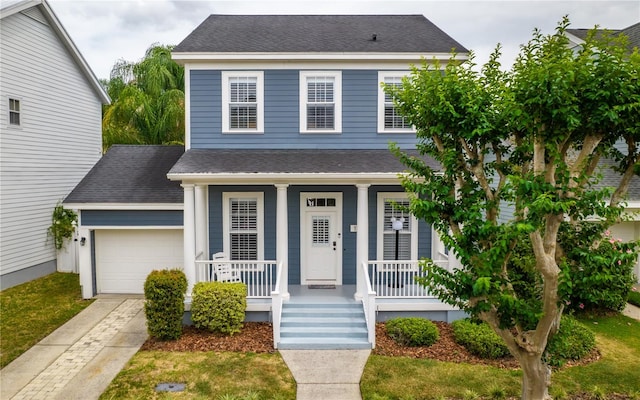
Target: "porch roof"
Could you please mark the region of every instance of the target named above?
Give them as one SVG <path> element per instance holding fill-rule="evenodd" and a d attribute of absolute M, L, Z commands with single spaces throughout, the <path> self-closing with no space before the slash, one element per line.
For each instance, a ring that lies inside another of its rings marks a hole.
<path fill-rule="evenodd" d="M 211 180 L 226 181 L 236 179 L 239 183 L 250 180 L 280 179 L 291 182 L 302 179 L 316 180 L 325 178 L 329 180 L 338 179 L 360 179 L 365 180 L 388 179 L 397 181 L 397 175 L 405 171 L 405 166 L 388 150 L 292 149 L 191 149 L 186 152 L 171 169 L 168 174 L 169 179 L 194 181 Z M 424 158 L 428 165 L 434 168 L 438 168 L 437 162 L 430 158 Z M 407 151 L 410 155 L 418 156 L 417 151 Z"/>

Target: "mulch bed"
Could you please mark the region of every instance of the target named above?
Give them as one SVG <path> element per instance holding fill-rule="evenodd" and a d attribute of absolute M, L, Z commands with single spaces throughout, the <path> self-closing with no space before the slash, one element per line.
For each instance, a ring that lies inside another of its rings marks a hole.
<path fill-rule="evenodd" d="M 240 333 L 229 336 L 203 331 L 190 326 L 185 326 L 181 338 L 174 341 L 162 341 L 150 338 L 142 345 L 142 350 L 171 351 L 187 352 L 210 351 L 248 352 L 259 353 L 274 353 L 272 324 L 263 322 L 247 322 Z M 472 354 L 454 341 L 451 325 L 447 323 L 434 321 L 440 332 L 440 339 L 431 346 L 409 347 L 398 344 L 386 334 L 385 323 L 377 323 L 376 328 L 376 347 L 372 354 L 387 356 L 400 356 L 420 359 L 425 358 L 449 362 L 487 365 L 509 369 L 518 369 L 519 365 L 515 359 L 511 356 L 495 360 L 482 359 Z M 601 356 L 597 350 L 577 362 L 570 362 L 565 365 L 584 365 L 598 360 Z"/>

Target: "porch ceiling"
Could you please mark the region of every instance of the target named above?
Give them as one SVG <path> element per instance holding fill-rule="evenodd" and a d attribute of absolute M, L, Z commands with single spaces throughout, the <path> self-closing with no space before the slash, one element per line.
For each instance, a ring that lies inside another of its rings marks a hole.
<path fill-rule="evenodd" d="M 312 181 L 319 183 L 335 184 L 341 181 L 348 182 L 372 180 L 397 183 L 397 175 L 406 169 L 389 150 L 353 150 L 307 149 L 298 150 L 286 149 L 267 150 L 251 149 L 191 149 L 186 152 L 171 169 L 168 174 L 170 180 L 204 181 L 211 180 L 222 183 L 229 183 L 232 179 L 237 182 L 256 181 L 266 181 L 273 182 L 279 180 L 290 182 Z M 429 158 L 424 158 L 428 165 L 437 168 L 437 162 Z M 419 155 L 414 151 L 409 151 L 414 156 Z"/>

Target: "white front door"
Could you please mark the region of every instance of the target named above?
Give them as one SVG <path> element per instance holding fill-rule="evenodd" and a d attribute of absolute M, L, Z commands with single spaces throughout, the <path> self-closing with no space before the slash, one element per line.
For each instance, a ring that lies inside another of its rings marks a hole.
<path fill-rule="evenodd" d="M 342 193 L 301 193 L 301 224 L 300 228 L 301 250 L 301 276 L 303 285 L 314 284 L 342 284 L 342 235 L 341 231 L 342 221 Z"/>

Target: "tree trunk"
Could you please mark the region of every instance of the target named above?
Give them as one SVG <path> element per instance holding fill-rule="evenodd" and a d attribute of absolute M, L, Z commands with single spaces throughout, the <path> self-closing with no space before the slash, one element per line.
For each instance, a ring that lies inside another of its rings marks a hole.
<path fill-rule="evenodd" d="M 523 372 L 522 397 L 523 400 L 544 400 L 551 399 L 548 392 L 548 388 L 550 384 L 551 372 L 551 368 L 542 361 L 541 355 L 535 354 L 525 354 L 520 358 L 520 362 Z"/>

